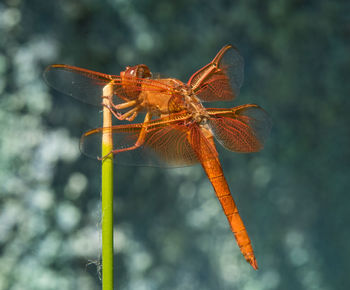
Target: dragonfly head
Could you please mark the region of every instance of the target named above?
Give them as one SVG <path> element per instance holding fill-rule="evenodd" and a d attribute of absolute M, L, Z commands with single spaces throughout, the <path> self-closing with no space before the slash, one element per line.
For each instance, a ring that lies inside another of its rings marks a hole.
<path fill-rule="evenodd" d="M 127 66 L 125 70 L 126 71 L 121 72 L 120 75 L 125 78 L 151 78 L 152 76 L 152 74 L 147 66 L 143 64 L 138 64 L 140 65 L 132 66 Z"/>

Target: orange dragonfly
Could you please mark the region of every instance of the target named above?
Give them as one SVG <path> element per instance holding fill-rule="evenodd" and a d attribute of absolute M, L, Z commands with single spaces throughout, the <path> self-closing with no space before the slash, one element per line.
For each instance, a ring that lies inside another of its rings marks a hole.
<path fill-rule="evenodd" d="M 110 75 L 66 65 L 51 65 L 44 72 L 45 81 L 55 89 L 85 102 L 98 105 L 102 103 L 102 98 L 108 98 L 110 104 L 108 108 L 117 119 L 122 120 L 133 121 L 141 111 L 145 114 L 144 121 L 139 123 L 116 125 L 110 128 L 97 128 L 84 133 L 81 140 L 81 151 L 88 155 L 96 157 L 100 154 L 94 152 L 96 142 L 101 142 L 101 136 L 106 129 L 113 132 L 113 151 L 109 154 L 118 154 L 118 160 L 123 157 L 132 158 L 138 163 L 142 163 L 150 156 L 152 161 L 157 160 L 164 164 L 172 166 L 183 166 L 200 162 L 216 193 L 242 254 L 254 269 L 258 268 L 251 242 L 232 196 L 221 166 L 213 138 L 228 150 L 236 152 L 255 152 L 261 150 L 271 128 L 271 122 L 266 112 L 256 104 L 248 104 L 230 108 L 205 108 L 203 102 L 226 101 L 233 100 L 238 94 L 243 81 L 243 60 L 235 47 L 226 44 L 218 53 L 211 62 L 193 74 L 186 84 L 174 78 L 152 78 L 152 74 L 147 66 L 142 64 L 127 68 L 118 75 Z M 113 85 L 113 96 L 101 96 L 102 88 L 107 85 Z"/>

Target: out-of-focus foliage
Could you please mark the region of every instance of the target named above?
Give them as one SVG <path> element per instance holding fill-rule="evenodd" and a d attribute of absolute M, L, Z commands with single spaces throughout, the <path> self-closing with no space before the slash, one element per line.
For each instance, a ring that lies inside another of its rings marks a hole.
<path fill-rule="evenodd" d="M 45 66 L 54 63 L 66 63 L 117 75 L 124 66 L 145 63 L 154 71 L 186 81 L 193 72 L 209 61 L 224 44 L 231 43 L 237 46 L 245 59 L 246 73 L 241 95 L 233 104 L 258 103 L 269 112 L 274 122 L 272 135 L 266 147 L 261 153 L 242 155 L 220 150 L 224 170 L 255 248 L 260 270 L 255 273 L 242 257 L 210 185 L 199 166 L 172 170 L 136 167 L 115 167 L 115 249 L 117 289 L 147 290 L 152 289 L 318 289 L 325 290 L 350 288 L 348 259 L 350 255 L 349 204 L 350 117 L 349 113 L 350 73 L 350 6 L 348 1 L 257 1 L 182 1 L 136 1 L 120 0 L 98 1 L 87 0 L 73 1 L 5 0 L 0 3 L 0 278 L 0 289 L 101 289 L 98 276 L 100 253 L 100 167 L 98 162 L 79 155 L 78 140 L 83 131 L 100 125 L 100 110 L 50 90 L 40 77 Z"/>

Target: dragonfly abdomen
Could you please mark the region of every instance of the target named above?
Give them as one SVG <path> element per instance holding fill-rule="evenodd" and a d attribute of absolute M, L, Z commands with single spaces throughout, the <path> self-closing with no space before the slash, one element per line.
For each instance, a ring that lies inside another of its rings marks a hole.
<path fill-rule="evenodd" d="M 245 258 L 255 270 L 258 268 L 256 260 L 248 234 L 240 216 L 236 205 L 232 196 L 221 166 L 218 158 L 213 156 L 216 150 L 214 146 L 213 140 L 209 138 L 208 140 L 212 146 L 202 146 L 201 157 L 199 156 L 202 166 L 208 177 L 211 183 L 223 209 L 241 252 Z"/>

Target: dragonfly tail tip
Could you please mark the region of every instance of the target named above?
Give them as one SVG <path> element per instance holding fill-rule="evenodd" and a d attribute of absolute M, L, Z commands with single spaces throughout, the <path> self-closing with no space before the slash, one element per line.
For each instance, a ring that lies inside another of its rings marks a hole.
<path fill-rule="evenodd" d="M 254 268 L 254 270 L 258 270 L 258 267 L 257 262 L 255 258 L 254 257 L 252 261 L 250 261 L 251 266 Z"/>
<path fill-rule="evenodd" d="M 253 270 L 258 270 L 258 267 L 257 262 L 255 258 L 256 257 L 252 257 L 248 259 L 247 258 L 247 262 L 255 269 Z"/>

